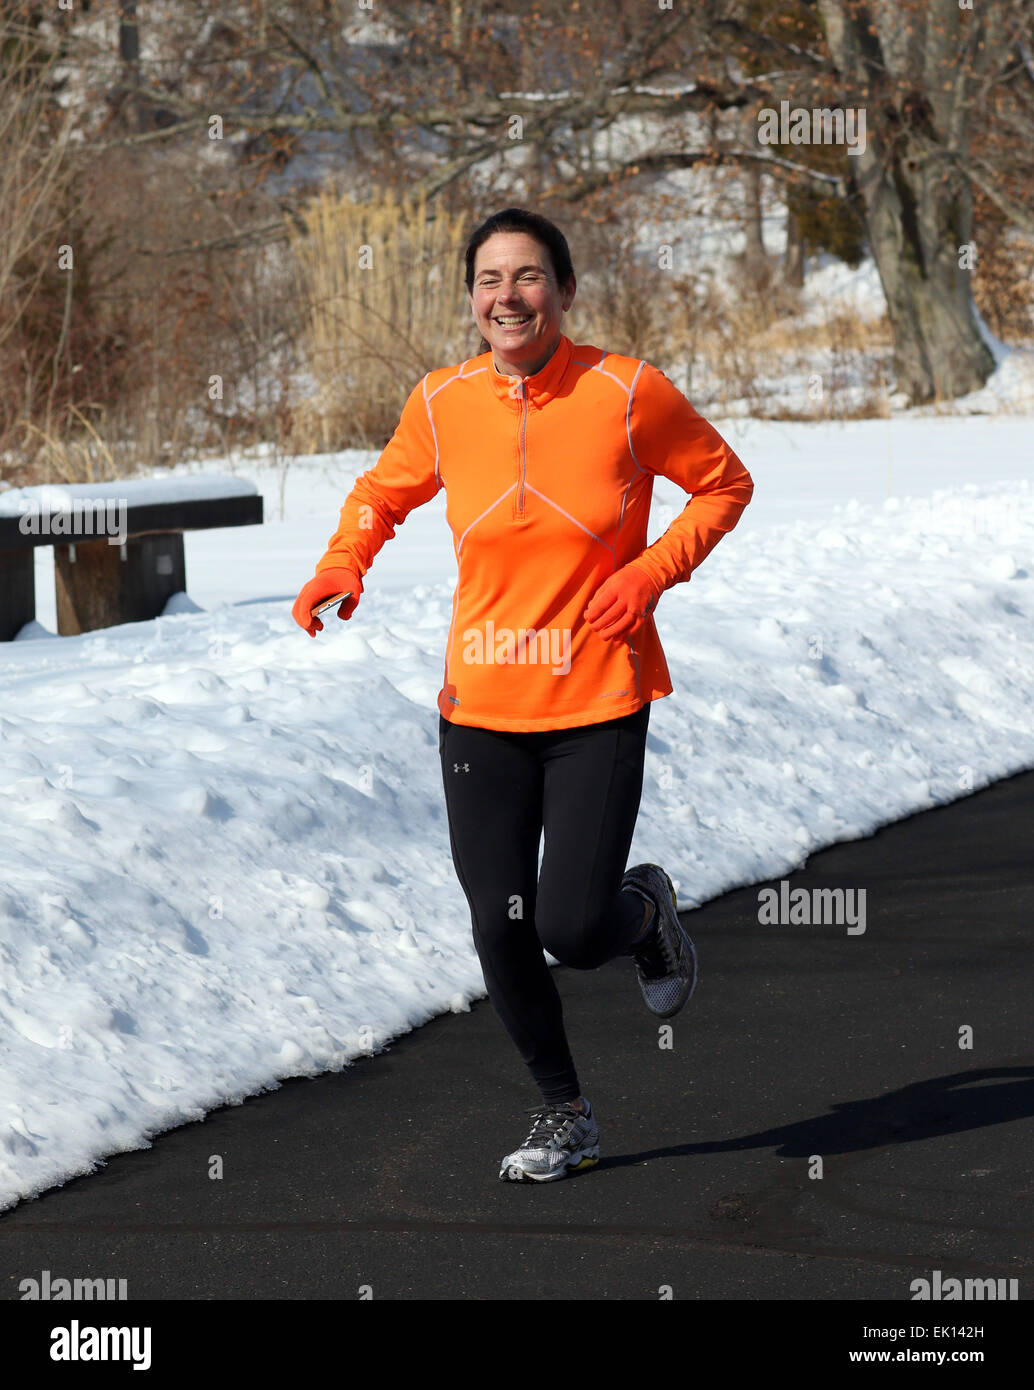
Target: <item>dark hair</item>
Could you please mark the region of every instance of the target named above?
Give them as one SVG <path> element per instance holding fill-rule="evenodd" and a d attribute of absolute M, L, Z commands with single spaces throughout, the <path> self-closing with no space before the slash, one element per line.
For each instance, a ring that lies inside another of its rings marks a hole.
<path fill-rule="evenodd" d="M 474 267 L 477 250 L 496 232 L 525 232 L 545 246 L 548 251 L 557 283 L 562 286 L 575 276 L 568 244 L 562 232 L 545 217 L 518 207 L 511 207 L 491 215 L 471 234 L 465 250 L 466 284 L 468 292 L 472 292 L 474 280 Z"/>

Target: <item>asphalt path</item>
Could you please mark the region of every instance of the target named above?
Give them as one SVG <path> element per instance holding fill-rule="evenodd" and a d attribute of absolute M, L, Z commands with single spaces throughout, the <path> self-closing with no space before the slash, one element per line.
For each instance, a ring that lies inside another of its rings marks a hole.
<path fill-rule="evenodd" d="M 597 1110 L 602 1154 L 597 1167 L 553 1184 L 515 1184 L 498 1180 L 499 1158 L 523 1140 L 538 1095 L 486 999 L 465 1014 L 443 1016 L 338 1073 L 285 1082 L 278 1090 L 214 1112 L 0 1216 L 0 1297 L 18 1300 L 26 1277 L 125 1278 L 130 1300 L 887 1300 L 913 1308 L 916 1279 L 1017 1280 L 997 1287 L 1022 1301 L 1034 1292 L 1034 1048 L 1031 1033 L 1034 879 L 1034 773 L 1024 773 L 860 839 L 819 852 L 787 880 L 791 890 L 865 890 L 864 932 L 845 922 L 759 923 L 760 884 L 731 892 L 682 918 L 698 946 L 702 983 L 670 1031 L 646 1010 L 627 958 L 586 973 L 558 966 L 557 977 L 581 1084 Z M 214 1155 L 222 1159 L 222 1178 L 209 1177 Z"/>

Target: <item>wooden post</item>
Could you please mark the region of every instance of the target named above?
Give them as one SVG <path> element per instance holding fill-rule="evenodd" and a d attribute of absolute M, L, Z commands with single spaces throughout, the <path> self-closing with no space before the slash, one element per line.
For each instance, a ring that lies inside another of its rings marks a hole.
<path fill-rule="evenodd" d="M 186 589 L 185 562 L 182 531 L 128 536 L 124 546 L 99 540 L 54 545 L 58 634 L 71 635 L 128 622 L 143 621 L 158 617 L 172 594 Z"/>
<path fill-rule="evenodd" d="M 0 552 L 0 641 L 11 641 L 26 623 L 33 621 L 36 615 L 34 588 L 34 550 L 30 548 Z"/>

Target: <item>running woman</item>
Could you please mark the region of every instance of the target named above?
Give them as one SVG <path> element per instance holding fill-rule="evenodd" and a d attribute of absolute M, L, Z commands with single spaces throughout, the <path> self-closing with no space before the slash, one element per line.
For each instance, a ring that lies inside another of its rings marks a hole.
<path fill-rule="evenodd" d="M 568 245 L 559 228 L 537 214 L 513 207 L 492 215 L 471 234 L 464 257 L 470 309 L 486 350 L 476 358 L 429 372 L 413 389 L 378 464 L 358 478 L 340 512 L 340 525 L 292 609 L 294 618 L 313 638 L 324 626 L 312 610 L 334 594 L 350 593 L 337 616 L 351 618 L 373 559 L 410 511 L 445 490 L 458 567 L 439 708 L 439 745 L 453 863 L 470 908 L 474 941 L 489 998 L 542 1095 L 526 1140 L 501 1161 L 502 1180 L 549 1182 L 599 1161 L 599 1135 L 593 1107 L 582 1093 L 565 1032 L 561 1001 L 543 951 L 575 969 L 595 969 L 618 955 L 631 955 L 647 1009 L 663 1019 L 679 1013 L 696 987 L 695 947 L 678 919 L 672 880 L 654 863 L 625 868 L 640 802 L 650 703 L 673 690 L 652 614 L 662 593 L 691 574 L 736 522 L 753 494 L 753 480 L 733 451 L 660 371 L 643 361 L 572 341 L 562 330 L 577 288 Z M 660 538 L 645 546 L 654 478 L 658 473 L 680 484 L 692 498 Z"/>

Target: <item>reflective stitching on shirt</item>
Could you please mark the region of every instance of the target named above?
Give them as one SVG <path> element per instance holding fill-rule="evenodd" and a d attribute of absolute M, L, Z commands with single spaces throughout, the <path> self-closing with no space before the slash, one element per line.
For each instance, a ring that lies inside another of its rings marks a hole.
<path fill-rule="evenodd" d="M 440 456 L 439 447 L 436 431 L 427 391 L 428 374 L 425 374 L 422 383 L 424 401 L 435 447 L 435 480 L 441 488 L 441 481 L 439 471 Z"/>
<path fill-rule="evenodd" d="M 474 376 L 486 371 L 487 367 L 481 367 L 470 373 L 466 373 L 462 370 L 466 365 L 465 361 L 456 373 L 438 386 L 431 394 L 430 400 L 448 386 L 461 379 L 465 380 L 471 380 Z"/>
<path fill-rule="evenodd" d="M 457 560 L 458 558 L 464 541 L 469 532 L 510 494 L 514 490 L 518 484 L 514 483 L 492 503 L 466 528 L 457 544 Z"/>
<path fill-rule="evenodd" d="M 452 648 L 452 642 L 458 608 L 459 585 L 458 580 L 453 595 L 452 612 L 445 653 L 445 688 L 449 682 L 449 658 Z M 454 697 L 448 697 L 458 705 L 459 701 Z M 458 551 L 457 553 L 457 569 L 458 567 Z"/>
<path fill-rule="evenodd" d="M 598 371 L 603 375 L 608 377 L 616 383 L 627 395 L 630 389 L 617 376 L 603 368 L 602 364 L 608 354 L 603 352 L 599 361 L 594 364 L 586 362 L 580 359 L 572 359 L 578 364 L 586 367 L 594 371 Z"/>
<path fill-rule="evenodd" d="M 637 468 L 642 472 L 647 472 L 639 463 L 632 441 L 630 421 L 630 417 L 635 387 L 637 383 L 645 365 L 645 361 L 640 361 L 628 397 L 628 402 L 626 412 L 626 433 L 630 455 Z"/>
<path fill-rule="evenodd" d="M 590 530 L 547 495 L 541 492 L 530 484 L 526 483 L 526 489 L 540 497 L 588 535 L 606 548 L 614 556 L 614 547 Z"/>

